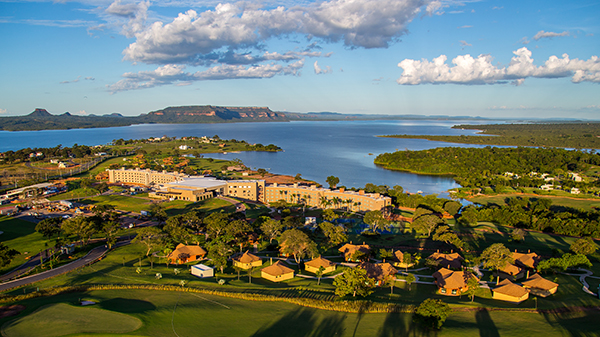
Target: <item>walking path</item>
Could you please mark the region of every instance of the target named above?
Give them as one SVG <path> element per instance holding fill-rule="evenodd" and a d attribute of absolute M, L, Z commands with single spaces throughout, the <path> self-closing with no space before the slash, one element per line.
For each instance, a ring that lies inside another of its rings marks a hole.
<path fill-rule="evenodd" d="M 562 272 L 562 274 L 573 276 L 579 276 L 579 279 L 582 284 L 583 285 L 582 290 L 587 293 L 594 296 L 598 296 L 599 295 L 589 290 L 589 285 L 585 279 L 588 277 L 598 279 L 600 279 L 600 277 L 592 276 L 593 272 L 589 270 L 581 268 L 577 269 L 584 272 L 584 274 L 579 274 Z"/>
<path fill-rule="evenodd" d="M 107 253 L 109 249 L 105 246 L 100 246 L 91 250 L 83 257 L 71 263 L 40 273 L 0 284 L 0 292 L 19 287 L 61 275 L 79 268 L 96 261 Z M 130 240 L 125 240 L 117 243 L 114 247 L 122 246 L 130 243 Z"/>

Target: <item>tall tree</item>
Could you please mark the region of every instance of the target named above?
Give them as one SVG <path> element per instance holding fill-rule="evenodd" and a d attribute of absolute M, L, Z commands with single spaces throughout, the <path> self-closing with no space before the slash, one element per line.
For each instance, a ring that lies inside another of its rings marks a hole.
<path fill-rule="evenodd" d="M 428 298 L 420 304 L 417 308 L 415 312 L 415 321 L 419 322 L 424 326 L 428 328 L 436 329 L 440 329 L 445 321 L 452 311 L 449 305 L 438 299 Z"/>
<path fill-rule="evenodd" d="M 313 258 L 318 255 L 318 250 L 316 244 L 303 232 L 297 229 L 289 229 L 282 233 L 278 241 L 280 246 L 283 253 L 292 255 L 297 263 L 306 256 Z"/>
<path fill-rule="evenodd" d="M 339 179 L 338 177 L 333 176 L 329 176 L 326 178 L 326 182 L 329 184 L 330 188 L 331 189 L 335 189 L 340 180 Z"/>
<path fill-rule="evenodd" d="M 55 234 L 59 234 L 61 230 L 61 226 L 62 218 L 58 217 L 53 218 L 48 218 L 41 221 L 36 225 L 35 230 L 41 234 L 49 239 Z"/>
<path fill-rule="evenodd" d="M 589 237 L 584 237 L 586 238 L 581 238 L 572 243 L 570 247 L 570 250 L 576 254 L 586 255 L 590 255 L 594 253 L 598 248 L 597 244 L 594 242 L 593 238 Z"/>
<path fill-rule="evenodd" d="M 203 220 L 206 226 L 207 234 L 212 238 L 216 238 L 225 232 L 227 227 L 229 223 L 229 216 L 224 213 L 212 213 Z"/>
<path fill-rule="evenodd" d="M 368 211 L 365 215 L 363 219 L 364 222 L 369 225 L 372 232 L 375 233 L 379 230 L 383 229 L 390 224 L 390 221 L 386 219 L 383 215 L 381 211 L 377 210 L 373 211 Z"/>
<path fill-rule="evenodd" d="M 340 297 L 352 294 L 354 298 L 357 295 L 365 297 L 371 294 L 375 285 L 375 280 L 368 277 L 366 271 L 360 267 L 356 267 L 351 269 L 347 269 L 344 273 L 336 277 L 333 282 L 335 288 L 335 294 Z"/>
<path fill-rule="evenodd" d="M 439 217 L 433 214 L 426 214 L 420 216 L 413 221 L 412 225 L 414 229 L 418 232 L 423 233 L 427 233 L 427 236 L 430 237 L 432 233 L 438 225 L 442 224 L 443 222 Z"/>
<path fill-rule="evenodd" d="M 140 243 L 146 246 L 147 250 L 145 255 L 148 256 L 153 249 L 160 247 L 163 243 L 164 236 L 163 232 L 159 229 L 155 227 L 145 227 L 138 230 L 136 237 L 132 241 L 132 243 Z"/>
<path fill-rule="evenodd" d="M 9 247 L 5 246 L 3 242 L 0 242 L 0 267 L 4 267 L 10 264 L 15 256 L 19 255 L 21 253 L 16 250 Z"/>
<path fill-rule="evenodd" d="M 497 243 L 490 246 L 483 251 L 480 257 L 484 267 L 494 270 L 497 272 L 508 264 L 514 262 L 512 255 L 509 249 L 505 247 L 502 243 Z M 497 284 L 499 281 L 499 274 L 497 277 Z"/>
<path fill-rule="evenodd" d="M 215 243 L 210 246 L 208 252 L 208 257 L 213 263 L 213 265 L 221 270 L 222 274 L 225 266 L 226 268 L 228 259 L 231 255 L 233 251 L 231 247 L 224 243 L 220 241 L 216 241 Z"/>
<path fill-rule="evenodd" d="M 269 219 L 265 221 L 261 224 L 260 228 L 264 235 L 269 239 L 269 243 L 272 243 L 273 239 L 277 238 L 281 233 L 283 226 L 280 221 L 270 218 Z"/>
<path fill-rule="evenodd" d="M 95 224 L 84 216 L 77 216 L 63 221 L 61 225 L 61 229 L 68 235 L 75 235 L 82 244 L 85 245 L 91 237 L 97 231 Z"/>
<path fill-rule="evenodd" d="M 102 224 L 101 231 L 105 238 L 107 242 L 109 249 L 113 246 L 117 239 L 116 235 L 120 230 L 121 232 L 121 226 L 118 222 L 114 221 L 107 221 Z"/>
<path fill-rule="evenodd" d="M 322 222 L 319 226 L 326 238 L 327 248 L 330 248 L 340 244 L 348 241 L 347 229 L 343 226 L 337 226 L 329 222 Z"/>

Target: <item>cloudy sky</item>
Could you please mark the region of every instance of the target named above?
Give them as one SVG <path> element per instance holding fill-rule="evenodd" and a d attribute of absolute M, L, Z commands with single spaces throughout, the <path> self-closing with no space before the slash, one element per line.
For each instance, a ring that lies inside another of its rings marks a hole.
<path fill-rule="evenodd" d="M 66 0 L 0 0 L 0 116 L 28 114 L 35 108 L 45 108 L 52 113 L 95 114 L 119 113 L 133 115 L 179 105 L 268 106 L 273 110 L 298 112 L 333 111 L 342 113 L 446 115 L 496 117 L 559 117 L 600 119 L 600 2 L 596 0 L 495 1 L 411 0 L 335 0 L 316 2 L 308 0 L 274 0 L 238 2 L 179 0 L 144 1 Z"/>

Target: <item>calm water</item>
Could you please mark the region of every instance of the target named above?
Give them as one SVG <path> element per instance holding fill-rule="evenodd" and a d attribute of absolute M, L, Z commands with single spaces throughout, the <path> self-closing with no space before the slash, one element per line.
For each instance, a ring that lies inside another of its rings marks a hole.
<path fill-rule="evenodd" d="M 121 127 L 91 129 L 0 132 L 0 152 L 30 147 L 52 147 L 57 145 L 70 146 L 74 144 L 93 145 L 106 144 L 115 139 L 138 139 L 165 135 L 171 137 L 215 135 L 225 139 L 245 140 L 251 143 L 274 144 L 281 147 L 285 152 L 273 153 L 252 152 L 221 154 L 211 154 L 210 157 L 229 159 L 239 158 L 248 166 L 254 168 L 264 168 L 274 173 L 293 175 L 301 173 L 303 178 L 313 180 L 326 185 L 325 180 L 327 176 L 334 175 L 340 178 L 340 185 L 361 187 L 368 183 L 403 186 L 406 191 L 415 192 L 420 190 L 427 194 L 443 192 L 458 186 L 450 177 L 424 176 L 381 169 L 373 164 L 374 157 L 380 153 L 401 150 L 420 150 L 446 146 L 473 146 L 415 139 L 379 138 L 375 135 L 395 134 L 466 135 L 476 134 L 475 130 L 455 130 L 450 128 L 454 125 L 464 123 L 472 124 L 474 121 L 348 121 L 314 122 L 241 123 L 229 124 L 152 124 Z"/>

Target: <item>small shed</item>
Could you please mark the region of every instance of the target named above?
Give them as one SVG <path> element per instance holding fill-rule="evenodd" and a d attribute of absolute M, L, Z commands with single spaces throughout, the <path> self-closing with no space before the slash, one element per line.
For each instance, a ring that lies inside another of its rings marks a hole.
<path fill-rule="evenodd" d="M 501 300 L 510 302 L 519 303 L 529 298 L 529 292 L 523 287 L 513 283 L 509 279 L 505 279 L 498 283 L 497 287 L 493 289 L 493 299 Z"/>
<path fill-rule="evenodd" d="M 193 265 L 191 268 L 191 274 L 196 276 L 200 278 L 204 278 L 213 277 L 214 275 L 214 268 L 207 266 L 203 264 L 196 264 L 198 265 Z"/>
<path fill-rule="evenodd" d="M 266 267 L 261 270 L 261 277 L 274 282 L 278 282 L 294 278 L 294 270 L 288 267 L 280 261 L 276 261 L 273 265 Z"/>

